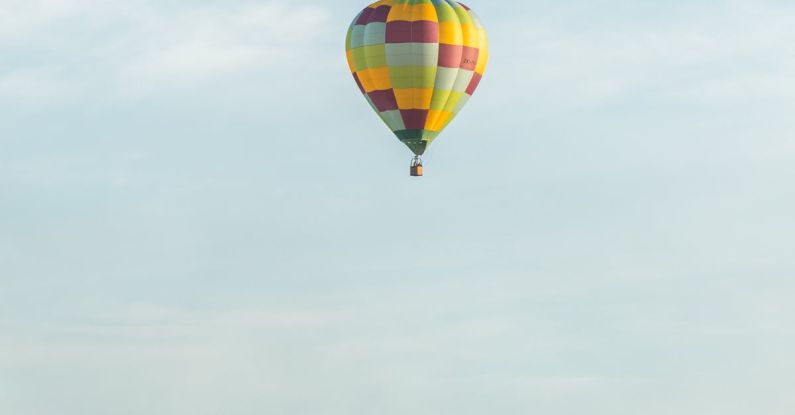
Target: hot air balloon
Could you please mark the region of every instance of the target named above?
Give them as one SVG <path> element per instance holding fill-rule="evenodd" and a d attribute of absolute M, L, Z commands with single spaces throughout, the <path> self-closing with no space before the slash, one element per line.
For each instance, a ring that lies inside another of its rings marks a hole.
<path fill-rule="evenodd" d="M 422 176 L 422 156 L 428 147 L 463 107 L 479 85 L 488 61 L 488 45 L 486 32 L 477 17 L 467 6 L 452 0 L 381 0 L 370 5 L 358 14 L 349 27 L 346 42 L 347 60 L 355 82 L 371 106 L 390 129 L 414 154 L 410 171 L 412 176 Z"/>

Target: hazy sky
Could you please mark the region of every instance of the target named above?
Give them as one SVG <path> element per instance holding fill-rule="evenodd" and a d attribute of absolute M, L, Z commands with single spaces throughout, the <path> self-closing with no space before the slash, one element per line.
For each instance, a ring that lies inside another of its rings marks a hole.
<path fill-rule="evenodd" d="M 366 1 L 0 0 L 0 412 L 4 415 L 440 415 L 526 414 L 563 415 L 791 415 L 795 404 L 795 83 L 795 2 L 675 0 L 469 1 L 490 32 L 491 63 L 475 97 L 429 151 L 424 179 L 408 178 L 409 151 L 394 138 L 358 93 L 344 59 L 344 37 L 349 23 Z"/>

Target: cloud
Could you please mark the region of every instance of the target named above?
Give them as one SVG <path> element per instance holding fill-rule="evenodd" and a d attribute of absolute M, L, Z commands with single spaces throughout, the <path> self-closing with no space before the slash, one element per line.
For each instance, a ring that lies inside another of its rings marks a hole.
<path fill-rule="evenodd" d="M 73 95 L 77 93 L 79 88 L 77 84 L 64 79 L 63 74 L 56 70 L 50 70 L 43 68 L 29 69 L 9 72 L 0 77 L 0 99 L 5 98 L 25 103 L 48 102 L 57 102 L 62 99 Z"/>
<path fill-rule="evenodd" d="M 734 283 L 699 282 L 683 290 L 671 279 L 637 282 L 628 289 L 629 280 L 609 282 L 601 270 L 592 271 L 593 282 L 517 274 L 509 284 L 502 275 L 489 275 L 487 279 L 461 279 L 445 282 L 393 282 L 384 286 L 328 291 L 312 295 L 257 295 L 258 305 L 233 305 L 195 309 L 146 303 L 91 308 L 91 312 L 38 320 L 0 318 L 0 378 L 14 392 L 4 399 L 0 391 L 0 409 L 25 408 L 25 414 L 52 413 L 46 402 L 57 403 L 62 413 L 103 414 L 108 407 L 121 406 L 125 413 L 212 413 L 249 414 L 278 409 L 279 413 L 295 414 L 360 412 L 377 407 L 382 414 L 400 414 L 411 408 L 426 408 L 428 414 L 450 409 L 462 414 L 478 414 L 495 407 L 506 412 L 540 407 L 550 413 L 570 413 L 587 406 L 596 414 L 614 413 L 616 408 L 651 408 L 652 413 L 703 413 L 693 407 L 725 402 L 726 392 L 743 393 L 735 401 L 764 406 L 768 413 L 784 413 L 771 407 L 791 403 L 789 395 L 767 390 L 748 391 L 748 379 L 759 373 L 775 385 L 789 376 L 778 365 L 790 353 L 785 347 L 769 349 L 768 342 L 792 333 L 775 327 L 757 327 L 747 315 L 760 310 L 785 317 L 789 307 L 767 310 L 767 304 L 746 304 L 747 289 L 727 296 Z M 744 413 L 734 406 L 723 413 Z M 774 303 L 786 304 L 783 293 Z M 47 399 L 33 399 L 45 392 Z"/>
<path fill-rule="evenodd" d="M 295 59 L 305 59 L 328 18 L 328 12 L 320 7 L 277 2 L 212 5 L 187 4 L 175 6 L 162 6 L 152 1 L 113 2 L 37 0 L 29 2 L 13 2 L 0 10 L 0 51 L 11 59 L 0 70 L 0 99 L 24 100 L 41 103 L 60 96 L 78 96 L 82 94 L 136 96 L 167 92 L 228 79 L 249 70 L 265 74 L 284 69 Z"/>
<path fill-rule="evenodd" d="M 791 96 L 790 14 L 781 2 L 482 2 L 478 9 L 492 32 L 493 63 L 472 106 L 492 106 L 500 113 L 476 110 L 451 126 L 430 182 L 401 182 L 382 153 L 392 148 L 400 168 L 404 152 L 362 101 L 346 70 L 339 43 L 346 24 L 329 3 L 264 2 L 2 1 L 1 21 L 0 107 L 58 105 L 52 114 L 0 121 L 0 223 L 0 414 L 286 414 L 525 413 L 790 414 L 793 365 L 792 202 L 787 181 L 792 175 L 792 121 L 750 119 L 736 129 L 736 115 L 720 105 L 748 106 Z M 227 91 L 237 88 L 283 105 L 282 87 L 303 107 L 269 111 L 239 92 L 225 102 Z M 713 131 L 688 131 L 679 115 L 681 109 L 715 125 Z M 791 107 L 775 104 L 757 107 L 760 112 Z M 649 99 L 676 103 L 644 107 Z M 425 212 L 421 225 L 411 201 Z"/>
<path fill-rule="evenodd" d="M 327 16 L 325 11 L 316 7 L 306 6 L 288 6 L 280 4 L 269 3 L 260 5 L 252 5 L 229 9 L 223 8 L 192 10 L 178 16 L 172 15 L 163 16 L 152 13 L 141 21 L 139 28 L 126 35 L 120 46 L 120 50 L 128 50 L 132 52 L 131 58 L 117 74 L 120 85 L 129 85 L 137 92 L 142 85 L 152 88 L 187 85 L 193 85 L 255 68 L 265 73 L 282 70 L 294 59 L 305 59 L 312 42 L 317 36 Z"/>
<path fill-rule="evenodd" d="M 528 21 L 503 21 L 493 26 L 494 60 L 502 73 L 493 82 L 514 84 L 507 90 L 512 100 L 527 100 L 527 94 L 537 97 L 540 103 L 566 106 L 597 105 L 631 96 L 655 97 L 688 102 L 694 101 L 711 104 L 744 103 L 749 99 L 792 97 L 795 93 L 795 55 L 787 52 L 795 41 L 795 33 L 791 29 L 795 22 L 792 6 L 782 2 L 732 2 L 671 4 L 659 10 L 651 5 L 634 5 L 632 11 L 660 15 L 659 20 L 606 19 L 600 5 L 573 5 L 560 15 L 537 14 Z"/>

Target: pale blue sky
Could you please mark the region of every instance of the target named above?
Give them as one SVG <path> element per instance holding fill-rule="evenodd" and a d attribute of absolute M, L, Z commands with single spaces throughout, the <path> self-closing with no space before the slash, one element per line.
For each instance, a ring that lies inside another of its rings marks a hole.
<path fill-rule="evenodd" d="M 790 415 L 795 404 L 795 215 L 795 3 L 782 1 L 469 1 L 490 32 L 492 61 L 476 96 L 430 150 L 425 179 L 408 178 L 409 151 L 393 138 L 360 96 L 344 63 L 344 37 L 348 22 L 366 4 L 355 1 L 184 1 L 0 0 L 0 413 L 10 415 L 283 415 L 404 414 Z"/>

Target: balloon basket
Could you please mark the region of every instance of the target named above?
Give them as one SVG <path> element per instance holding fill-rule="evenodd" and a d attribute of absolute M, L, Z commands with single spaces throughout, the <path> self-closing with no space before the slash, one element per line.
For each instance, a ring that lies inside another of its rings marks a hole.
<path fill-rule="evenodd" d="M 413 160 L 412 161 L 410 168 L 410 175 L 413 177 L 422 177 L 423 175 L 423 169 L 422 160 L 420 156 L 415 156 Z"/>

